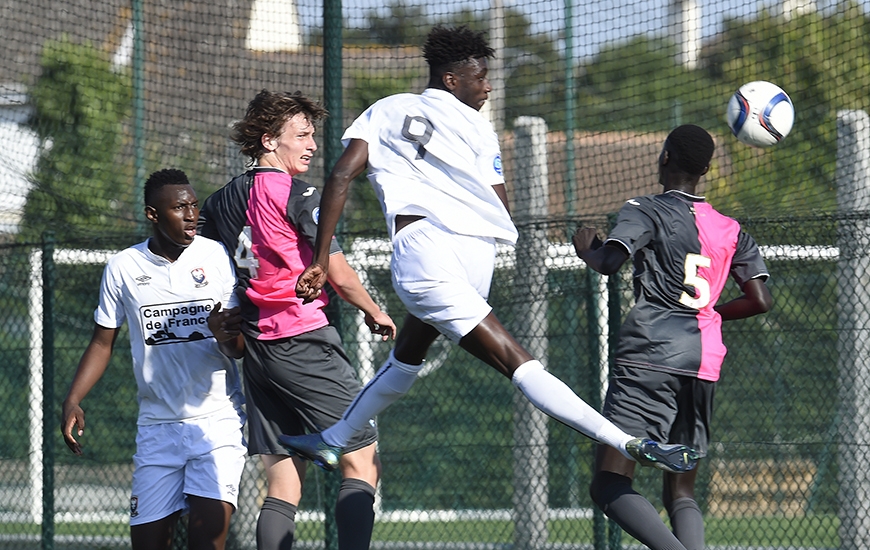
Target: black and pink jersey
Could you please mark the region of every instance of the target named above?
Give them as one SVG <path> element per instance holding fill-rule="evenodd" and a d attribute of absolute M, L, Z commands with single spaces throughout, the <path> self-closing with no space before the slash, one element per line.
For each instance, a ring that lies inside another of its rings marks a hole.
<path fill-rule="evenodd" d="M 618 364 L 691 376 L 710 381 L 718 380 L 726 349 L 722 339 L 721 317 L 714 309 L 729 275 L 741 286 L 753 278 L 768 278 L 768 272 L 755 240 L 742 230 L 737 221 L 716 211 L 703 198 L 676 191 L 629 199 L 620 210 L 615 228 L 609 233 L 606 244 L 624 246 L 633 258 L 635 304 L 621 328 L 615 359 Z"/>
<path fill-rule="evenodd" d="M 275 168 L 257 167 L 237 177 L 207 198 L 201 208 L 198 229 L 200 234 L 222 242 L 234 258 L 238 277 L 245 333 L 260 340 L 273 340 L 295 336 L 327 325 L 328 321 L 322 308 L 328 303 L 327 292 L 306 305 L 296 296 L 295 285 L 298 277 L 311 262 L 319 212 L 320 195 L 316 188 Z M 342 252 L 337 242 L 333 239 L 330 253 Z"/>

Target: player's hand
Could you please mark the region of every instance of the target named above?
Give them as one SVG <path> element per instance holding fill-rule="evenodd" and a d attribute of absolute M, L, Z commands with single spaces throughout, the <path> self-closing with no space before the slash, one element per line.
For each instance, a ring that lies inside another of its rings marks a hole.
<path fill-rule="evenodd" d="M 578 257 L 583 258 L 584 254 L 599 249 L 603 244 L 597 233 L 597 229 L 588 227 L 583 227 L 581 228 L 577 228 L 572 238 L 572 242 L 576 253 Z"/>
<path fill-rule="evenodd" d="M 327 268 L 318 264 L 310 264 L 303 272 L 298 279 L 296 286 L 296 295 L 303 300 L 303 304 L 310 303 L 320 295 L 327 280 Z"/>
<path fill-rule="evenodd" d="M 223 310 L 222 305 L 219 301 L 210 313 L 207 319 L 208 326 L 218 342 L 225 342 L 237 337 L 241 332 L 241 328 L 242 318 L 239 307 Z"/>
<path fill-rule="evenodd" d="M 77 428 L 77 436 L 82 436 L 85 428 L 85 416 L 84 412 L 78 404 L 63 403 L 61 430 L 65 443 L 74 454 L 78 455 L 82 455 L 82 449 L 80 444 L 73 435 L 73 427 Z"/>
<path fill-rule="evenodd" d="M 382 336 L 382 341 L 385 341 L 391 338 L 395 339 L 397 330 L 394 322 L 386 313 L 379 311 L 375 316 L 365 314 L 365 322 L 372 334 L 378 334 Z"/>

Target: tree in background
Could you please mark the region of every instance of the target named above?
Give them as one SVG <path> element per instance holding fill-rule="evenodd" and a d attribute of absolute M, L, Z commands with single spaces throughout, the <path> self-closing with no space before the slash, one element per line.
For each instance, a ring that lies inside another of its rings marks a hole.
<path fill-rule="evenodd" d="M 125 137 L 124 122 L 130 111 L 132 91 L 129 75 L 112 71 L 109 54 L 87 44 L 75 44 L 66 37 L 46 42 L 43 50 L 41 64 L 42 74 L 28 92 L 34 111 L 27 124 L 40 138 L 42 147 L 35 171 L 31 176 L 32 188 L 28 195 L 19 238 L 23 242 L 38 241 L 44 231 L 51 230 L 67 242 L 111 235 L 135 236 L 135 224 L 132 167 L 118 161 Z"/>

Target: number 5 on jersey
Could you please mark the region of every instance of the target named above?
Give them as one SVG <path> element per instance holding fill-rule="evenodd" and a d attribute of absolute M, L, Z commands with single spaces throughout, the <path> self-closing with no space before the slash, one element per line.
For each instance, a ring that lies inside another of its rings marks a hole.
<path fill-rule="evenodd" d="M 709 282 L 700 276 L 699 271 L 700 268 L 709 268 L 711 264 L 711 258 L 697 254 L 687 254 L 684 264 L 684 284 L 693 286 L 697 292 L 697 297 L 690 296 L 687 292 L 683 292 L 679 300 L 681 304 L 694 309 L 701 309 L 708 305 L 711 297 Z"/>

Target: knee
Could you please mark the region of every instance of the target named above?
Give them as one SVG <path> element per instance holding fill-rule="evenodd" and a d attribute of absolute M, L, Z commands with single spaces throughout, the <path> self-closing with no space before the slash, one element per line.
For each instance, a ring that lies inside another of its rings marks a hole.
<path fill-rule="evenodd" d="M 357 479 L 362 480 L 373 486 L 377 486 L 381 474 L 382 466 L 378 453 L 376 451 L 376 443 L 358 450 L 342 455 L 340 462 L 341 474 L 344 479 Z"/>
<path fill-rule="evenodd" d="M 603 510 L 618 497 L 625 494 L 634 492 L 632 488 L 632 479 L 626 476 L 606 471 L 596 472 L 590 485 L 589 493 L 592 500 L 597 506 Z"/>

